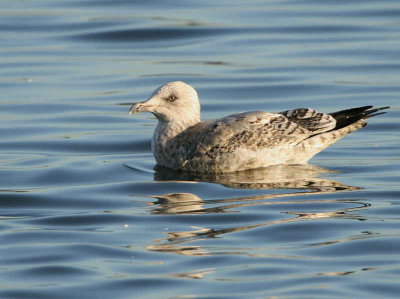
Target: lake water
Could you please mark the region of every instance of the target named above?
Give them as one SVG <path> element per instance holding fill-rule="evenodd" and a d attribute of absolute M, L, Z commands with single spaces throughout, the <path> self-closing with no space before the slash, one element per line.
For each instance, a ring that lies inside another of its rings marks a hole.
<path fill-rule="evenodd" d="M 0 4 L 0 221 L 0 298 L 7 298 L 367 298 L 398 298 L 400 291 L 400 3 L 396 0 L 278 1 L 179 0 L 163 1 L 93 0 L 37 1 L 3 0 Z M 127 115 L 130 104 L 147 98 L 156 87 L 173 80 L 184 80 L 199 90 L 205 120 L 247 110 L 283 111 L 290 108 L 311 107 L 327 112 L 364 105 L 392 106 L 388 113 L 371 119 L 367 127 L 347 137 L 312 159 L 309 166 L 276 167 L 237 174 L 217 175 L 184 175 L 156 169 L 149 142 L 156 123 L 152 114 Z"/>

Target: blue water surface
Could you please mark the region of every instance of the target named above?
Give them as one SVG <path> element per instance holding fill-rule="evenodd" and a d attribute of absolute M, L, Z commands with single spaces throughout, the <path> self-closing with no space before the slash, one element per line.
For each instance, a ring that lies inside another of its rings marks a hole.
<path fill-rule="evenodd" d="M 0 298 L 302 298 L 398 298 L 400 291 L 400 129 L 400 2 L 396 0 L 369 1 L 257 0 L 246 1 L 208 0 L 135 1 L 77 0 L 2 0 L 0 5 Z M 145 100 L 156 87 L 173 80 L 186 81 L 197 89 L 201 98 L 203 118 L 207 119 L 247 110 L 283 111 L 291 108 L 310 107 L 326 112 L 365 105 L 392 106 L 388 113 L 371 119 L 367 127 L 347 137 L 314 158 L 306 166 L 278 167 L 227 175 L 191 175 L 156 169 L 149 142 L 157 121 L 149 114 L 128 115 L 129 106 L 134 102 Z"/>

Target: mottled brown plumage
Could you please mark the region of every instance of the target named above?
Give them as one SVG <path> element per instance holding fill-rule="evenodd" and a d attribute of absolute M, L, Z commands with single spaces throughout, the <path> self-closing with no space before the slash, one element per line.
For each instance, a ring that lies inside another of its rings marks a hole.
<path fill-rule="evenodd" d="M 211 172 L 216 173 L 237 171 L 262 167 L 279 164 L 304 164 L 316 154 L 346 135 L 366 125 L 365 118 L 380 114 L 376 112 L 389 107 L 374 109 L 370 106 L 350 109 L 328 114 L 323 113 L 307 108 L 302 108 L 276 113 L 257 111 L 234 114 L 217 120 L 200 121 L 200 106 L 196 91 L 189 85 L 179 81 L 169 83 L 157 89 L 147 101 L 135 104 L 131 108 L 130 113 L 148 111 L 153 113 L 159 121 L 152 140 L 152 150 L 158 164 L 165 167 L 200 172 Z"/>

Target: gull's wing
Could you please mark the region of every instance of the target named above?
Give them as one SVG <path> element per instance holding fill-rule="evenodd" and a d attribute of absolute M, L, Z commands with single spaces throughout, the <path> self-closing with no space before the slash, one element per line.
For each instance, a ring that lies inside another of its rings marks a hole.
<path fill-rule="evenodd" d="M 303 108 L 285 111 L 278 114 L 259 111 L 235 114 L 216 120 L 201 122 L 185 130 L 167 142 L 164 148 L 165 155 L 164 159 L 170 163 L 172 168 L 193 170 L 203 172 L 225 172 L 257 168 L 280 163 L 298 164 L 305 163 L 320 151 L 352 132 L 358 130 L 366 125 L 365 119 L 383 113 L 378 112 L 389 107 L 374 108 L 366 106 L 336 112 L 329 114 L 320 113 L 312 109 Z"/>
<path fill-rule="evenodd" d="M 312 135 L 309 130 L 290 120 L 284 115 L 258 111 L 235 114 L 219 119 L 211 121 L 203 122 L 187 130 L 174 141 L 185 146 L 180 148 L 181 153 L 189 159 L 199 155 L 203 155 L 212 154 L 216 151 L 221 152 L 231 152 L 238 148 L 244 148 L 256 151 L 263 148 L 280 147 L 284 147 L 297 144 Z"/>
<path fill-rule="evenodd" d="M 310 131 L 311 135 L 315 135 L 332 130 L 336 127 L 336 120 L 331 114 L 322 113 L 310 108 L 296 108 L 298 109 L 289 110 L 281 112 L 280 113 L 288 118 L 288 120 L 294 122 L 304 128 Z"/>

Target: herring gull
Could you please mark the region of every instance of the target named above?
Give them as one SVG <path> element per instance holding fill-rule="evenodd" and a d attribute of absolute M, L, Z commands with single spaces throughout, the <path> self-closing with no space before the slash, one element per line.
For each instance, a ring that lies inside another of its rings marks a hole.
<path fill-rule="evenodd" d="M 370 109 L 374 106 L 366 106 L 348 109 L 328 114 L 320 112 L 310 108 L 301 108 L 275 113 L 255 111 L 233 114 L 220 119 L 201 121 L 200 116 L 200 105 L 197 93 L 193 87 L 181 81 L 167 83 L 155 90 L 147 101 L 136 103 L 130 108 L 129 114 L 147 111 L 153 113 L 158 121 L 151 143 L 154 156 L 158 165 L 172 169 L 199 172 L 220 173 L 259 168 L 280 164 L 304 164 L 318 153 L 343 137 L 365 126 L 367 118 L 384 113 L 379 111 L 390 107 L 383 107 Z"/>

